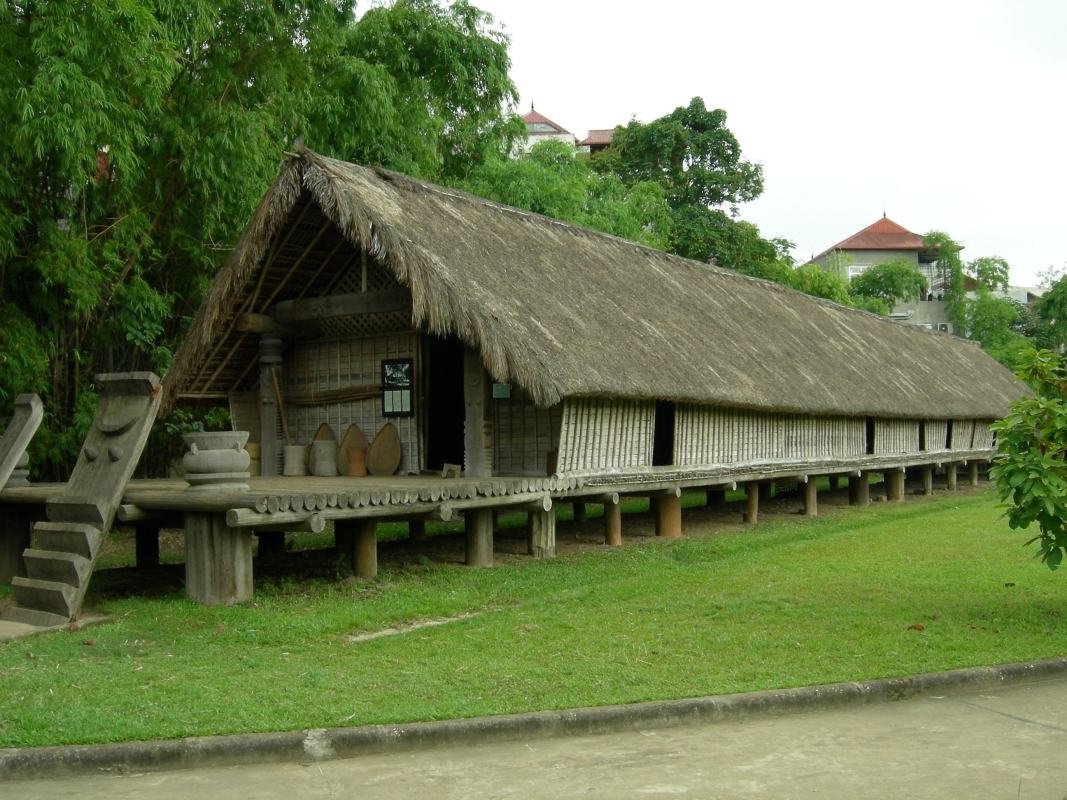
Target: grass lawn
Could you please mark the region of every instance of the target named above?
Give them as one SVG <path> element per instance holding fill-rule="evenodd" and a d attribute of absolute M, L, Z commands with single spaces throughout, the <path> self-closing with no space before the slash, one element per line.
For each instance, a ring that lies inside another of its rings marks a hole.
<path fill-rule="evenodd" d="M 1057 656 L 1067 653 L 1067 577 L 1034 561 L 1023 535 L 999 520 L 994 495 L 963 492 L 864 508 L 833 508 L 817 519 L 781 515 L 748 530 L 689 517 L 686 538 L 669 542 L 647 538 L 638 544 L 480 570 L 429 561 L 385 568 L 375 582 L 257 578 L 256 603 L 232 608 L 201 608 L 171 589 L 148 596 L 91 598 L 92 605 L 115 621 L 99 627 L 0 645 L 0 746 L 53 745 L 437 719 L 684 697 L 872 678 Z M 356 642 L 353 636 L 408 622 L 469 614 L 448 624 Z"/>

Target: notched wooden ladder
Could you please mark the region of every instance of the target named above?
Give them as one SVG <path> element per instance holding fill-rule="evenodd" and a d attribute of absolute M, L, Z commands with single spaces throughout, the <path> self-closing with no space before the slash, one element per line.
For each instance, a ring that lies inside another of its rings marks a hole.
<path fill-rule="evenodd" d="M 126 488 L 144 448 L 160 403 L 159 378 L 151 373 L 118 373 L 95 376 L 94 383 L 100 399 L 98 409 L 77 462 L 63 493 L 48 499 L 46 506 L 47 521 L 34 524 L 35 547 L 23 551 L 28 577 L 13 577 L 12 586 L 17 605 L 5 607 L 0 619 L 43 627 L 61 625 L 76 619 L 97 558 Z"/>

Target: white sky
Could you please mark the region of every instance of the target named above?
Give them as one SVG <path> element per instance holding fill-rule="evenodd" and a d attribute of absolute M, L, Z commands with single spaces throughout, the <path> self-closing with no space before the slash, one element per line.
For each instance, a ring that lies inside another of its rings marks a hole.
<path fill-rule="evenodd" d="M 1067 263 L 1066 192 L 1067 183 L 1067 0 L 842 2 L 827 0 L 787 1 L 603 0 L 472 0 L 495 17 L 511 37 L 512 73 L 521 94 L 520 112 L 528 111 L 531 101 L 549 118 L 583 138 L 589 129 L 625 124 L 632 115 L 647 123 L 700 95 L 710 108 L 722 107 L 747 159 L 764 164 L 765 195 L 742 208 L 742 217 L 758 224 L 764 236 L 783 236 L 797 243 L 796 257 L 805 260 L 877 220 L 885 209 L 891 219 L 918 233 L 941 229 L 966 245 L 965 258 L 999 254 L 1011 263 L 1013 284 L 1035 285 L 1038 271 Z"/>

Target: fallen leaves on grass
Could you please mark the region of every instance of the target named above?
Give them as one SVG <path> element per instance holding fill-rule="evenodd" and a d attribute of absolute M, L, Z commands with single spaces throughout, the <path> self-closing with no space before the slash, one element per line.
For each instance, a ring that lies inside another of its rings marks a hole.
<path fill-rule="evenodd" d="M 909 630 L 924 631 L 925 627 L 922 623 L 914 623 L 908 627 Z"/>
<path fill-rule="evenodd" d="M 97 644 L 96 640 L 83 640 L 83 645 L 90 646 L 94 646 Z"/>

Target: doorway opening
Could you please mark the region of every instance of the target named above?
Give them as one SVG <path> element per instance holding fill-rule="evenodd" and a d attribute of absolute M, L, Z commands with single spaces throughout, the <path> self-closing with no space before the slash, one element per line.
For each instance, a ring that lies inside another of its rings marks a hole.
<path fill-rule="evenodd" d="M 674 435 L 675 403 L 668 401 L 657 401 L 655 410 L 652 466 L 665 466 L 674 464 Z"/>
<path fill-rule="evenodd" d="M 465 414 L 463 376 L 464 345 L 458 338 L 427 336 L 428 359 L 426 403 L 427 423 L 426 469 L 441 470 L 445 463 L 464 465 L 464 432 Z"/>

